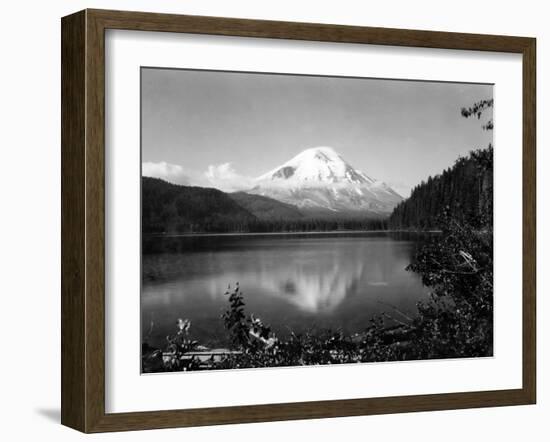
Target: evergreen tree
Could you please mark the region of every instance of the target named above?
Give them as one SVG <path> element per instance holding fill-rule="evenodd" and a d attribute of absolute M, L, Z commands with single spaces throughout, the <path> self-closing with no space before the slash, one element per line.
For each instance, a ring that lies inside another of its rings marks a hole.
<path fill-rule="evenodd" d="M 493 197 L 493 147 L 491 143 L 487 148 L 474 150 L 470 152 L 468 156 L 458 158 L 453 166 L 445 170 L 440 174 L 423 181 L 413 189 L 409 198 L 398 205 L 391 214 L 388 223 L 390 229 L 439 229 L 442 224 L 441 217 L 444 212 L 448 216 L 467 220 L 472 225 L 479 227 L 492 225 Z M 484 111 L 493 107 L 494 99 L 486 99 L 476 103 L 471 107 L 461 109 L 461 115 L 466 118 L 474 117 L 480 119 Z M 493 130 L 493 123 L 492 118 L 482 125 L 483 130 Z"/>

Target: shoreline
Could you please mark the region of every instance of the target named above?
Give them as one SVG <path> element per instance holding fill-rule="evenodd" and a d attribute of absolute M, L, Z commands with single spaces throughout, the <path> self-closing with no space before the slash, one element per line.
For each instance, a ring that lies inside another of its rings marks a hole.
<path fill-rule="evenodd" d="M 150 234 L 142 234 L 142 237 L 150 237 L 148 238 L 161 237 L 167 238 L 174 237 L 206 237 L 229 236 L 267 236 L 290 235 L 330 235 L 339 234 L 337 235 L 352 234 L 379 233 L 442 233 L 442 230 L 334 230 L 332 231 L 302 231 L 274 232 L 238 232 L 216 233 L 198 233 Z"/>

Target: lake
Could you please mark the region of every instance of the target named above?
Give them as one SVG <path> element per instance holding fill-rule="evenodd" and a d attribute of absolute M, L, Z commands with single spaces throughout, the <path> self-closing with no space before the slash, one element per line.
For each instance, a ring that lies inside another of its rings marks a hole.
<path fill-rule="evenodd" d="M 421 234 L 387 232 L 332 233 L 253 235 L 203 235 L 143 237 L 141 310 L 142 314 L 142 336 L 149 335 L 148 342 L 155 347 L 164 345 L 166 335 L 175 333 L 177 318 L 191 319 L 190 336 L 206 346 L 217 347 L 227 345 L 227 336 L 220 316 L 228 307 L 228 296 L 224 295 L 229 285 L 234 286 L 238 281 L 244 295 L 246 313 L 254 314 L 281 336 L 317 329 L 341 329 L 346 333 L 359 333 L 369 325 L 369 319 L 385 311 L 399 318 L 393 307 L 414 317 L 417 302 L 427 297 L 428 291 L 422 284 L 419 276 L 405 270 L 415 252 L 427 235 Z"/>

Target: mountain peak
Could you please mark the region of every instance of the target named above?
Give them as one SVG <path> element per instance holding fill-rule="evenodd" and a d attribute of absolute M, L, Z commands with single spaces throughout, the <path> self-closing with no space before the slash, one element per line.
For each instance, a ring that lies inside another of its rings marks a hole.
<path fill-rule="evenodd" d="M 249 192 L 270 197 L 303 208 L 321 209 L 333 212 L 348 211 L 366 211 L 378 213 L 389 213 L 402 198 L 387 185 L 368 176 L 361 171 L 354 168 L 339 155 L 333 147 L 323 146 L 307 148 L 285 163 L 260 176 L 255 180 L 256 184 Z"/>
<path fill-rule="evenodd" d="M 257 178 L 258 182 L 270 181 L 281 184 L 285 182 L 305 183 L 318 185 L 325 184 L 347 183 L 356 184 L 374 183 L 376 181 L 363 173 L 356 170 L 339 155 L 332 147 L 324 146 L 320 146 L 307 149 L 301 152 L 290 160 L 278 167 Z"/>
<path fill-rule="evenodd" d="M 331 147 L 327 146 L 318 146 L 310 148 L 304 150 L 295 157 L 296 158 L 301 156 L 304 157 L 313 157 L 318 156 L 319 158 L 332 159 L 336 159 L 341 158 L 337 152 Z"/>

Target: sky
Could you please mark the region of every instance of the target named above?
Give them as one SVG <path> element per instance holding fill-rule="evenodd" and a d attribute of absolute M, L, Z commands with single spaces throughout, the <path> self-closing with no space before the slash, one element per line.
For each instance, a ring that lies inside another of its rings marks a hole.
<path fill-rule="evenodd" d="M 483 115 L 481 120 L 462 118 L 460 110 L 482 99 L 492 98 L 493 85 L 339 77 L 149 68 L 142 68 L 141 98 L 143 175 L 160 177 L 175 183 L 213 187 L 228 191 L 246 188 L 252 179 L 287 161 L 305 149 L 317 146 L 330 146 L 354 167 L 377 179 L 384 181 L 403 194 L 420 182 L 452 165 L 457 158 L 473 149 L 485 147 L 492 141 L 492 132 L 482 130 L 482 126 L 491 115 Z"/>

